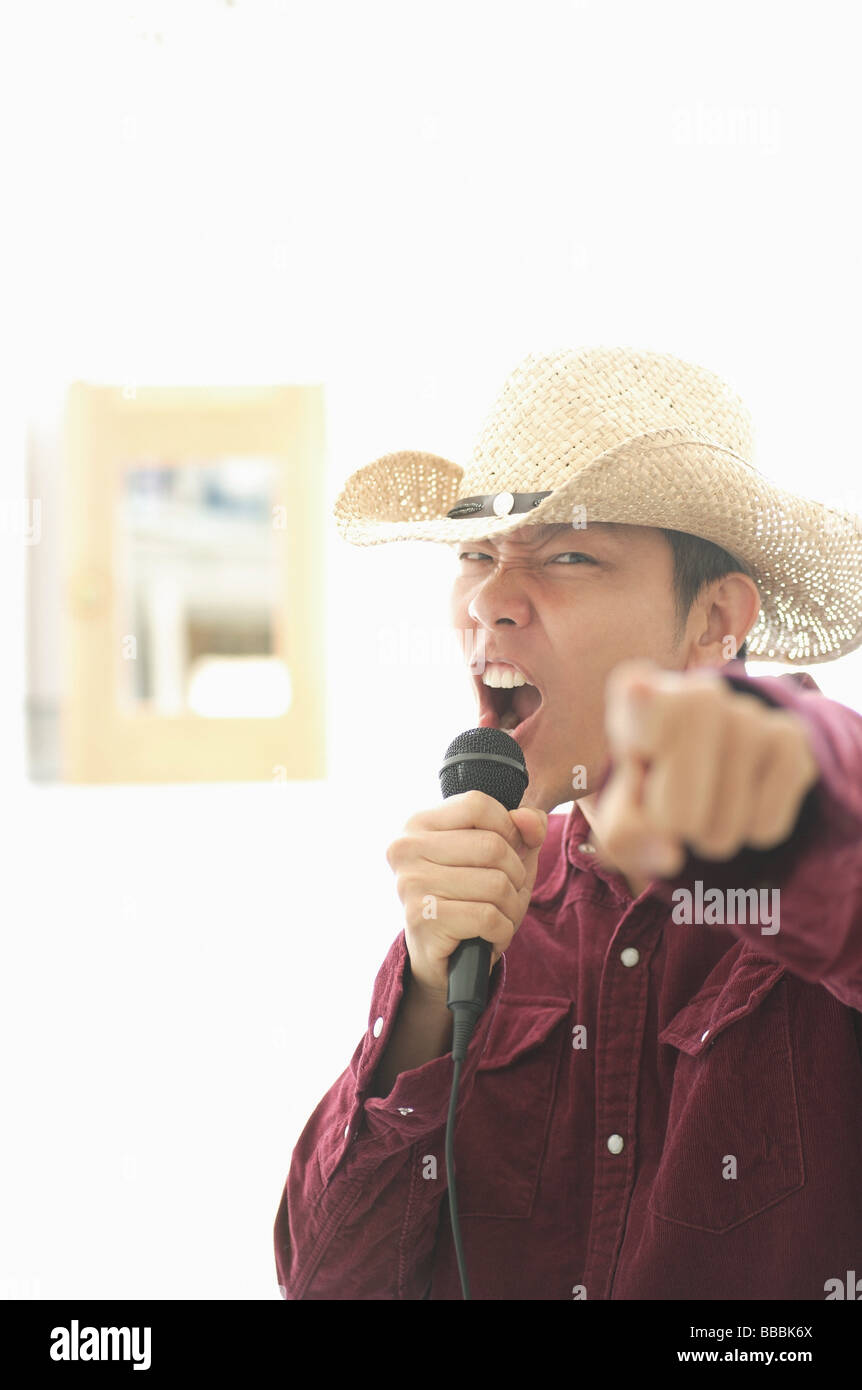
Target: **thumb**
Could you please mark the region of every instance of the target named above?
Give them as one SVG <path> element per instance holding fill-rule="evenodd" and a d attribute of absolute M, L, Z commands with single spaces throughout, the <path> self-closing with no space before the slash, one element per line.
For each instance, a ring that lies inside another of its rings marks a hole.
<path fill-rule="evenodd" d="M 548 825 L 548 814 L 539 808 L 519 807 L 509 813 L 528 848 L 533 849 L 540 847 L 544 840 Z"/>

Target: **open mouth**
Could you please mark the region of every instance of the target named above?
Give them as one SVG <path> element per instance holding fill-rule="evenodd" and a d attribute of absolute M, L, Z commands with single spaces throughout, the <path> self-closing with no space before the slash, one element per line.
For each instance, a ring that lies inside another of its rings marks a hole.
<path fill-rule="evenodd" d="M 527 684 L 511 688 L 486 686 L 480 674 L 474 677 L 477 686 L 480 712 L 479 727 L 501 728 L 516 739 L 528 731 L 540 712 L 543 701 L 541 693 L 535 685 Z"/>

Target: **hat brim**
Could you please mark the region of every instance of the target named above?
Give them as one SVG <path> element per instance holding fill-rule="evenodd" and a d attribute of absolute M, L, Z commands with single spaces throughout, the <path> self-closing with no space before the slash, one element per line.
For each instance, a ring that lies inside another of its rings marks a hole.
<path fill-rule="evenodd" d="M 335 503 L 334 515 L 340 535 L 355 546 L 412 540 L 442 543 L 508 534 L 522 526 L 571 522 L 576 531 L 592 521 L 663 528 L 703 537 L 726 550 L 751 572 L 761 592 L 761 611 L 747 639 L 749 659 L 813 665 L 848 654 L 862 646 L 862 518 L 779 488 L 731 450 L 667 430 L 614 447 L 579 469 L 530 512 L 455 520 L 445 515 L 460 497 L 464 468 L 437 454 L 407 451 L 386 455 L 354 472 Z"/>

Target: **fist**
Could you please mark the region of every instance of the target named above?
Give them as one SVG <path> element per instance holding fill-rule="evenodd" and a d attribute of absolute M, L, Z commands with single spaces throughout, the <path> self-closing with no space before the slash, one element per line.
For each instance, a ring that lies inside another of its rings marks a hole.
<path fill-rule="evenodd" d="M 411 968 L 411 987 L 445 1005 L 448 977 L 448 959 L 462 940 L 481 936 L 491 944 L 491 969 L 510 944 L 527 911 L 537 872 L 539 853 L 548 828 L 548 813 L 535 808 L 519 807 L 509 812 L 495 799 L 477 789 L 450 796 L 442 804 L 412 816 L 406 823 L 403 835 L 390 845 L 386 854 L 405 913 L 405 935 Z"/>
<path fill-rule="evenodd" d="M 606 689 L 606 728 L 613 771 L 600 796 L 594 828 L 602 860 L 625 875 L 671 876 L 682 871 L 688 849 L 708 860 L 729 860 L 745 847 L 768 849 L 785 841 L 793 831 L 804 797 L 820 775 L 804 721 L 793 713 L 769 707 L 752 695 L 737 691 L 712 670 L 669 672 L 641 660 L 621 663 L 611 672 Z"/>

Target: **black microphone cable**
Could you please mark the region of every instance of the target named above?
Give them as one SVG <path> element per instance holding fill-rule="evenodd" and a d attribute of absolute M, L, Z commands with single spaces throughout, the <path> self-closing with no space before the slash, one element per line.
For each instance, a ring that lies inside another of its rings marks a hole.
<path fill-rule="evenodd" d="M 461 1069 L 476 1022 L 486 1005 L 492 945 L 481 937 L 461 942 L 450 958 L 447 1005 L 453 1014 L 453 1072 L 445 1136 L 445 1158 L 450 1220 L 463 1298 L 470 1301 L 471 1297 L 458 1215 L 454 1149 L 455 1120 Z M 440 773 L 443 798 L 476 788 L 497 799 L 508 810 L 514 810 L 520 803 L 529 781 L 521 746 L 502 729 L 478 728 L 461 733 L 448 747 Z"/>
<path fill-rule="evenodd" d="M 445 1157 L 451 1227 L 464 1300 L 471 1298 L 462 1245 L 458 1213 L 454 1156 L 454 1135 L 457 1100 L 461 1069 L 475 1024 L 486 1003 L 491 951 L 490 943 L 481 938 L 475 938 L 461 943 L 453 954 L 450 970 L 447 1005 L 453 1014 L 453 1070 L 445 1138 Z"/>

